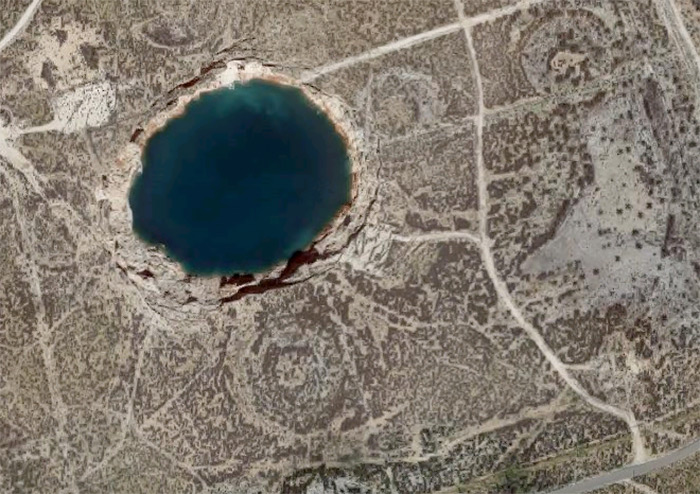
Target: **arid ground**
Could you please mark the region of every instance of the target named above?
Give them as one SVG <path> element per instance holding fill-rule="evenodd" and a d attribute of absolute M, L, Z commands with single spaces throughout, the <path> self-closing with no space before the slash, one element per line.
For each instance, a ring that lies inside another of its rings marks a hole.
<path fill-rule="evenodd" d="M 30 493 L 473 493 L 542 492 L 633 463 L 643 464 L 699 439 L 700 425 L 700 1 L 689 0 L 1 0 L 0 15 L 0 493 Z M 126 194 L 148 131 L 199 91 L 229 83 L 248 74 L 263 75 L 299 85 L 328 107 L 352 144 L 356 177 L 353 204 L 316 245 L 267 275 L 205 278 L 187 275 L 159 250 L 141 243 L 130 229 Z M 697 455 L 628 482 L 605 487 L 604 493 L 685 493 L 698 488 Z"/>

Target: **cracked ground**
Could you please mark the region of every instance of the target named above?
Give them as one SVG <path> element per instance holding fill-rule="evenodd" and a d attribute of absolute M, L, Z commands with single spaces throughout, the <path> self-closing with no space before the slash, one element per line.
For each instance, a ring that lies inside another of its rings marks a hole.
<path fill-rule="evenodd" d="M 0 20 L 0 493 L 329 493 L 538 492 L 668 454 L 700 437 L 700 111 L 700 4 L 692 0 L 151 0 L 2 0 Z M 119 227 L 120 209 L 113 185 L 129 179 L 123 159 L 146 125 L 174 101 L 219 78 L 234 63 L 256 64 L 336 101 L 356 134 L 364 171 L 359 184 L 362 206 L 339 248 L 307 256 L 275 281 L 180 276 Z M 698 480 L 690 462 L 611 487 L 606 492 L 679 492 Z"/>

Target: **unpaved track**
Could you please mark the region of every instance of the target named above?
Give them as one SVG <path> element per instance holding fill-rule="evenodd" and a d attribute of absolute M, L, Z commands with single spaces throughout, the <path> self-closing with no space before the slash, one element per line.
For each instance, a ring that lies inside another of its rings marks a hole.
<path fill-rule="evenodd" d="M 40 6 L 43 0 L 33 0 L 31 4 L 29 5 L 16 24 L 0 41 L 0 52 L 1 52 L 14 41 L 17 36 L 22 33 L 29 23 Z"/>
<path fill-rule="evenodd" d="M 521 311 L 512 298 L 505 283 L 500 277 L 496 268 L 491 247 L 492 242 L 488 235 L 488 197 L 486 172 L 483 157 L 483 134 L 485 107 L 483 85 L 469 20 L 464 17 L 459 0 L 455 0 L 455 5 L 460 17 L 460 21 L 464 28 L 476 83 L 476 94 L 478 105 L 478 113 L 475 120 L 476 134 L 476 161 L 479 204 L 479 234 L 482 259 L 487 271 L 501 302 L 507 307 L 512 316 L 535 344 L 564 382 L 581 398 L 594 408 L 615 416 L 626 422 L 630 430 L 633 441 L 634 463 L 640 463 L 646 459 L 647 455 L 642 436 L 635 418 L 631 412 L 604 402 L 593 396 L 572 376 L 567 368 L 554 352 L 536 328 L 526 320 Z M 537 2 L 523 2 L 529 6 Z"/>
<path fill-rule="evenodd" d="M 674 0 L 655 0 L 656 7 L 666 27 L 675 41 L 690 67 L 691 71 L 695 73 L 696 77 L 700 77 L 700 56 L 694 43 L 688 31 L 687 30 L 680 11 Z"/>
<path fill-rule="evenodd" d="M 465 232 L 451 232 L 444 239 L 440 236 L 415 239 L 424 241 L 437 240 L 460 239 L 471 241 L 480 247 L 484 264 L 497 292 L 499 297 L 514 318 L 538 347 L 550 364 L 570 388 L 593 407 L 619 417 L 627 423 L 632 433 L 636 463 L 586 479 L 575 484 L 550 492 L 550 494 L 571 494 L 588 492 L 661 469 L 700 452 L 700 439 L 694 441 L 685 447 L 651 460 L 646 460 L 646 453 L 636 420 L 630 412 L 603 402 L 592 396 L 569 374 L 568 370 L 548 345 L 537 329 L 526 321 L 519 308 L 512 299 L 505 283 L 498 275 L 491 250 L 491 242 L 487 234 L 487 210 L 486 181 L 482 150 L 483 146 L 484 107 L 482 83 L 471 34 L 471 27 L 500 17 L 542 2 L 542 0 L 526 0 L 517 4 L 473 17 L 466 18 L 460 10 L 460 21 L 398 40 L 337 62 L 307 72 L 302 78 L 308 82 L 322 75 L 428 41 L 464 29 L 474 66 L 477 85 L 479 112 L 476 118 L 477 136 L 477 161 L 479 194 L 480 226 L 478 236 Z M 677 40 L 682 42 L 686 57 L 700 76 L 700 56 L 684 24 L 678 8 L 673 0 L 657 0 L 657 6 Z M 26 28 L 41 5 L 42 0 L 33 0 L 15 25 L 0 40 L 0 52 L 9 46 Z M 32 187 L 40 189 L 36 180 L 24 171 Z M 404 241 L 415 240 L 408 238 L 400 238 Z"/>
<path fill-rule="evenodd" d="M 323 75 L 334 72 L 343 68 L 367 61 L 437 38 L 483 23 L 492 21 L 502 17 L 544 2 L 546 0 L 525 0 L 516 4 L 494 10 L 471 17 L 465 17 L 460 13 L 460 21 L 449 24 L 395 41 L 333 63 L 308 71 L 301 76 L 302 82 L 310 82 Z"/>
<path fill-rule="evenodd" d="M 459 31 L 462 27 L 458 22 L 446 25 L 386 44 L 351 57 L 317 68 L 302 75 L 302 82 L 309 82 L 323 75 L 334 72 L 343 68 L 380 57 L 409 47 L 415 45 Z"/>

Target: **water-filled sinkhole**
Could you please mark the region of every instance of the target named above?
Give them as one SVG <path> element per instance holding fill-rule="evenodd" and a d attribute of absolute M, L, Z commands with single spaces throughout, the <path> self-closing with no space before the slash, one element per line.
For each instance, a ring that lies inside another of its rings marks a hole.
<path fill-rule="evenodd" d="M 172 119 L 148 140 L 143 150 L 141 171 L 135 178 L 128 195 L 135 233 L 147 243 L 163 247 L 188 273 L 204 275 L 221 275 L 262 272 L 287 259 L 294 253 L 307 247 L 350 199 L 351 169 L 347 144 L 328 116 L 298 88 L 258 79 L 203 93 L 189 103 L 182 114 Z"/>

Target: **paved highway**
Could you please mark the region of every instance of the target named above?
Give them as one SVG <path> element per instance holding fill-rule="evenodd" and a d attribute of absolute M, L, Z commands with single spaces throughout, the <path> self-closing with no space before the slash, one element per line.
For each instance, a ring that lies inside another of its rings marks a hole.
<path fill-rule="evenodd" d="M 641 463 L 629 465 L 615 470 L 592 477 L 583 480 L 554 491 L 548 491 L 547 494 L 578 494 L 591 492 L 601 488 L 656 471 L 664 468 L 700 452 L 700 439 L 697 439 L 684 447 L 661 456 Z"/>

